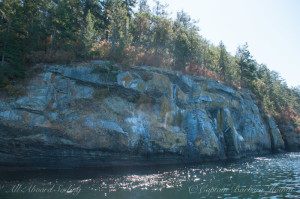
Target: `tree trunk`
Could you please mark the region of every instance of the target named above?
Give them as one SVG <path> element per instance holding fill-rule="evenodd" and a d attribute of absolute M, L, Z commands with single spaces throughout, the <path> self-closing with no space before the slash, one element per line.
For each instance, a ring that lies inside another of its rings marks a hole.
<path fill-rule="evenodd" d="M 41 35 L 42 25 L 43 17 L 43 13 L 41 16 L 39 30 L 40 28 L 40 32 L 39 32 L 37 44 L 38 50 L 40 50 L 40 41 Z"/>
<path fill-rule="evenodd" d="M 112 37 L 111 51 L 110 54 L 110 60 L 113 61 L 113 57 L 115 49 L 115 37 L 116 27 L 114 27 Z"/>
<path fill-rule="evenodd" d="M 174 59 L 173 57 L 174 61 L 173 59 L 174 65 L 175 68 L 176 66 L 176 44 L 174 40 Z"/>
<path fill-rule="evenodd" d="M 197 73 L 198 71 L 198 76 L 201 76 L 201 53 L 199 48 L 199 53 L 197 61 L 197 71 L 198 69 Z"/>
<path fill-rule="evenodd" d="M 190 72 L 192 75 L 192 53 L 190 56 Z"/>
<path fill-rule="evenodd" d="M 50 53 L 52 52 L 54 43 L 55 41 L 56 32 L 56 28 L 55 26 L 53 33 L 53 37 L 51 42 Z"/>
<path fill-rule="evenodd" d="M 164 56 L 163 57 L 164 61 L 163 61 L 166 68 L 168 69 L 167 58 L 168 60 L 167 55 L 167 49 L 165 49 L 164 52 Z"/>
<path fill-rule="evenodd" d="M 168 57 L 168 68 L 170 68 L 170 64 L 171 58 L 170 52 L 169 50 Z M 170 48 L 169 47 L 169 49 L 170 49 Z"/>
<path fill-rule="evenodd" d="M 243 64 L 241 64 L 241 84 L 240 84 L 242 88 L 243 84 Z"/>
<path fill-rule="evenodd" d="M 2 57 L 1 65 L 3 66 L 4 64 L 5 57 L 5 53 L 8 41 L 8 39 L 11 27 L 11 22 L 9 22 L 8 25 L 8 27 L 5 39 L 3 48 Z"/>
<path fill-rule="evenodd" d="M 203 77 L 206 78 L 206 49 L 204 49 L 203 60 Z"/>
<path fill-rule="evenodd" d="M 175 68 L 176 66 L 176 57 L 174 52 L 173 62 L 175 63 L 173 64 Z"/>
<path fill-rule="evenodd" d="M 81 22 L 80 35 L 80 39 L 81 41 L 85 38 L 83 38 L 84 28 L 83 21 Z"/>

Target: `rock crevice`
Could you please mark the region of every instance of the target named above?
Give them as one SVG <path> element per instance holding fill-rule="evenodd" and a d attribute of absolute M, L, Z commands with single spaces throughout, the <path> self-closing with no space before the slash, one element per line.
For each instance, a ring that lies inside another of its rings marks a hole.
<path fill-rule="evenodd" d="M 0 100 L 0 146 L 5 149 L 0 152 L 0 164 L 32 164 L 52 166 L 70 165 L 77 166 L 98 166 L 139 164 L 176 163 L 239 158 L 251 154 L 255 155 L 285 150 L 287 145 L 296 148 L 300 136 L 292 135 L 283 139 L 282 135 L 272 118 L 263 119 L 252 93 L 246 90 L 237 91 L 216 82 L 197 77 L 193 77 L 176 72 L 147 67 L 135 67 L 129 71 L 114 70 L 99 66 L 43 66 L 43 71 L 30 80 L 26 88 L 27 94 L 17 99 Z M 291 136 L 294 140 L 290 141 Z"/>

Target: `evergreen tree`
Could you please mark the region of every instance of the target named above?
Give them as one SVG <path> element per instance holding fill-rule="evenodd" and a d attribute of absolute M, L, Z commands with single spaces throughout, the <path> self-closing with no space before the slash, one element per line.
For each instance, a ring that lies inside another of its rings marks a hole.
<path fill-rule="evenodd" d="M 132 20 L 131 27 L 131 33 L 133 37 L 133 45 L 135 46 L 136 50 L 136 54 L 137 56 L 140 52 L 140 48 L 144 50 L 146 57 L 147 55 L 148 50 L 149 50 L 152 43 L 152 35 L 150 27 L 151 23 L 151 15 L 149 5 L 147 4 L 147 0 L 141 0 L 139 3 L 138 11 L 135 15 L 134 19 Z"/>
<path fill-rule="evenodd" d="M 24 21 L 19 19 L 24 18 L 23 6 L 21 1 L 15 0 L 6 0 L 1 2 L 0 1 L 1 20 L 0 29 L 1 27 L 0 35 L 1 41 L 0 46 L 1 44 L 1 56 L 0 79 L 0 85 L 3 85 L 5 81 L 13 79 L 16 77 L 23 77 L 24 73 L 23 63 L 24 63 L 25 46 L 25 42 L 26 34 Z"/>
<path fill-rule="evenodd" d="M 190 43 L 188 35 L 188 31 L 192 24 L 190 16 L 186 13 L 182 11 L 177 13 L 177 18 L 174 24 L 175 31 L 176 37 L 175 35 L 175 40 L 174 65 L 185 66 L 185 65 L 191 54 L 190 52 L 191 46 L 190 48 Z"/>
<path fill-rule="evenodd" d="M 251 88 L 252 88 L 253 84 L 253 83 L 256 79 L 256 74 L 257 76 L 256 69 L 256 63 L 253 59 L 248 49 L 248 45 L 246 42 L 243 46 L 238 48 L 236 56 L 237 58 L 237 62 L 240 68 L 241 84 L 243 86 L 247 86 Z"/>
<path fill-rule="evenodd" d="M 226 81 L 227 76 L 230 80 L 231 79 L 229 71 L 229 60 L 228 58 L 229 56 L 226 50 L 225 46 L 222 41 L 220 41 L 219 46 L 219 52 L 220 50 L 219 59 L 219 67 L 224 81 L 226 82 Z"/>
<path fill-rule="evenodd" d="M 198 54 L 198 50 L 200 43 L 200 41 L 198 33 L 199 29 L 195 26 L 193 26 L 188 29 L 187 35 L 189 43 L 188 47 L 189 59 L 189 64 L 190 72 L 192 72 L 193 62 L 193 61 L 197 59 Z"/>
<path fill-rule="evenodd" d="M 108 25 L 109 36 L 111 43 L 111 61 L 123 60 L 122 54 L 127 44 L 131 43 L 132 38 L 130 33 L 129 30 L 129 25 L 128 8 L 126 8 L 124 3 L 120 0 L 110 0 L 112 1 L 107 1 L 107 6 L 109 7 L 106 7 L 109 19 L 109 27 Z"/>

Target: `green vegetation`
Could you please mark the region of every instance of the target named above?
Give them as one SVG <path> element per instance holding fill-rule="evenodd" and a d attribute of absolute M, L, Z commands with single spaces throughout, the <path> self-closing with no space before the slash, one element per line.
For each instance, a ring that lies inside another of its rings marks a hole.
<path fill-rule="evenodd" d="M 247 88 L 255 94 L 261 106 L 265 108 L 268 115 L 276 118 L 277 122 L 292 123 L 300 133 L 299 119 L 300 109 L 300 88 L 289 88 L 276 72 L 270 71 L 267 67 L 256 62 L 249 51 L 247 44 L 238 48 L 235 56 L 230 55 L 221 41 L 218 47 L 213 45 L 199 34 L 199 29 L 187 13 L 182 11 L 177 13 L 177 18 L 172 20 L 166 10 L 166 6 L 157 1 L 155 7 L 151 10 L 146 0 L 14 0 L 1 0 L 0 5 L 0 52 L 1 56 L 0 73 L 0 88 L 11 84 L 17 78 L 23 78 L 26 71 L 23 66 L 38 63 L 69 63 L 75 61 L 97 59 L 108 60 L 112 63 L 118 63 L 123 66 L 144 65 L 155 66 L 175 70 L 179 70 L 192 75 L 197 75 L 222 82 L 236 89 Z M 99 73 L 108 76 L 112 75 L 111 70 L 99 71 Z M 99 92 L 101 99 L 104 92 Z"/>

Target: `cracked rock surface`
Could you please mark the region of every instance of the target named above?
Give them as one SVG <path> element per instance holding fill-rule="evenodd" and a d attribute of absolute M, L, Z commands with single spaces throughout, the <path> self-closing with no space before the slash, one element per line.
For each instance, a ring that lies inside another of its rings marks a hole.
<path fill-rule="evenodd" d="M 193 77 L 176 72 L 147 67 L 135 67 L 129 71 L 123 71 L 101 65 L 94 65 L 88 66 L 67 66 L 53 65 L 42 66 L 42 71 L 31 79 L 26 88 L 26 95 L 18 98 L 0 99 L 0 164 L 8 165 L 15 164 L 19 165 L 59 167 L 80 166 L 136 165 L 163 164 L 239 158 L 249 154 L 253 155 L 285 150 L 289 143 L 284 142 L 294 142 L 295 148 L 299 147 L 299 136 L 293 135 L 293 140 L 289 141 L 290 137 L 285 138 L 272 119 L 264 119 L 258 109 L 254 95 L 246 90 L 238 92 L 217 82 L 198 77 Z"/>

